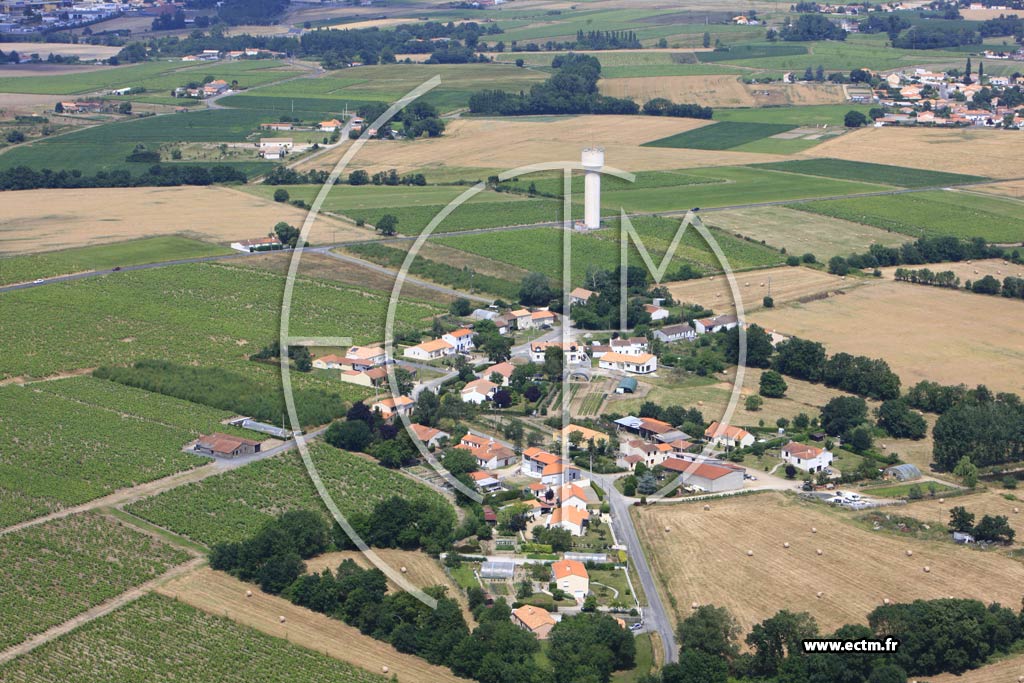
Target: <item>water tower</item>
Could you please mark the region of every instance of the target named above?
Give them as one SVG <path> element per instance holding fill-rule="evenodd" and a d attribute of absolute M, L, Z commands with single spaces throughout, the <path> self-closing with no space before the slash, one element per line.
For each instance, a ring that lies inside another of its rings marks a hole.
<path fill-rule="evenodd" d="M 584 149 L 582 153 L 582 162 L 585 172 L 584 227 L 588 230 L 600 228 L 600 200 L 601 170 L 604 165 L 604 149 L 599 147 L 590 147 Z"/>

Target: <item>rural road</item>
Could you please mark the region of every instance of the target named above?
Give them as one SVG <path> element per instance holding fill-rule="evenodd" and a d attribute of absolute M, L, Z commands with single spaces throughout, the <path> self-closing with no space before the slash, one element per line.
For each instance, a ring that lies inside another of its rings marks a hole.
<path fill-rule="evenodd" d="M 590 472 L 591 478 L 604 490 L 611 508 L 612 524 L 618 542 L 627 546 L 630 559 L 642 585 L 648 603 L 643 615 L 646 630 L 659 632 L 664 652 L 664 663 L 678 661 L 678 651 L 675 636 L 675 620 L 666 609 L 638 536 L 630 514 L 630 504 L 614 486 L 614 478 Z"/>

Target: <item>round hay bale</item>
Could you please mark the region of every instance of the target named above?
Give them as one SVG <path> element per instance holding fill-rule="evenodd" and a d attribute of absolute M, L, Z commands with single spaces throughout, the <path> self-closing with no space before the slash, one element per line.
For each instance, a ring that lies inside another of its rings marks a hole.
<path fill-rule="evenodd" d="M 705 511 L 709 511 L 711 509 L 710 505 L 706 504 L 702 507 Z"/>
<path fill-rule="evenodd" d="M 1019 507 L 1014 507 L 1013 510 L 1014 514 L 1019 514 Z"/>
<path fill-rule="evenodd" d="M 924 573 L 930 573 L 930 566 L 925 565 L 923 568 Z"/>
<path fill-rule="evenodd" d="M 818 533 L 817 532 L 817 528 L 815 527 L 811 527 L 811 532 L 814 534 Z"/>
<path fill-rule="evenodd" d="M 695 610 L 699 608 L 699 604 L 696 602 L 692 602 L 691 605 L 691 609 Z"/>
<path fill-rule="evenodd" d="M 748 549 L 746 554 L 747 554 L 748 557 L 752 557 L 754 555 L 754 551 L 752 549 Z"/>
<path fill-rule="evenodd" d="M 906 556 L 910 557 L 913 556 L 913 552 L 911 549 L 907 549 L 906 552 Z"/>
<path fill-rule="evenodd" d="M 671 528 L 667 526 L 664 529 L 665 533 L 669 533 L 671 530 Z"/>
<path fill-rule="evenodd" d="M 816 594 L 816 596 L 819 600 L 820 599 L 823 597 L 823 593 L 822 591 L 818 591 Z"/>
<path fill-rule="evenodd" d="M 823 551 L 822 549 L 818 549 L 817 548 L 816 553 L 818 556 L 822 556 L 823 555 Z"/>
<path fill-rule="evenodd" d="M 941 504 L 944 504 L 945 500 L 944 498 L 939 498 L 939 501 L 937 501 Z"/>
<path fill-rule="evenodd" d="M 283 623 L 282 624 L 286 622 L 286 617 L 282 615 L 280 615 L 279 618 L 279 623 Z"/>
<path fill-rule="evenodd" d="M 787 549 L 790 548 L 790 543 L 788 542 L 784 542 L 783 545 L 783 547 Z"/>
<path fill-rule="evenodd" d="M 389 672 L 389 668 L 387 665 L 383 665 L 382 668 L 382 673 L 386 674 Z"/>
<path fill-rule="evenodd" d="M 700 400 L 697 402 L 698 406 L 703 406 L 704 404 L 702 400 Z"/>
<path fill-rule="evenodd" d="M 407 569 L 405 566 L 401 566 L 400 569 L 401 573 L 405 574 L 406 572 L 407 574 Z"/>
<path fill-rule="evenodd" d="M 883 600 L 883 604 L 888 605 L 890 604 L 890 599 L 888 598 L 884 598 Z"/>
<path fill-rule="evenodd" d="M 247 598 L 251 598 L 253 594 L 251 590 L 247 590 L 246 592 L 246 596 Z"/>
<path fill-rule="evenodd" d="M 1024 675 L 1022 675 L 1017 678 L 1018 683 L 1024 683 Z"/>

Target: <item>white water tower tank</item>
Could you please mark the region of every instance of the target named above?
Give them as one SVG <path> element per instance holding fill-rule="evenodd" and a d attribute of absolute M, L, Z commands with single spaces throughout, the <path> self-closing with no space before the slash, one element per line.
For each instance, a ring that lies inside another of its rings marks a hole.
<path fill-rule="evenodd" d="M 600 192 L 601 176 L 600 172 L 604 165 L 604 149 L 599 147 L 592 147 L 583 149 L 582 156 L 582 164 L 585 170 L 584 225 L 586 229 L 597 229 L 600 225 Z"/>

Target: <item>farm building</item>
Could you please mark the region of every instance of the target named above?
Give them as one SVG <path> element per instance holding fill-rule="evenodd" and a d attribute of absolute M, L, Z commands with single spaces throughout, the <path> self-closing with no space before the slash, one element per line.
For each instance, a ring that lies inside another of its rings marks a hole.
<path fill-rule="evenodd" d="M 669 325 L 654 331 L 654 337 L 659 340 L 665 343 L 687 340 L 692 340 L 696 338 L 696 332 L 690 324 L 686 323 L 679 323 L 681 324 Z"/>
<path fill-rule="evenodd" d="M 293 436 L 293 432 L 287 429 L 266 423 L 260 422 L 247 417 L 241 417 L 230 420 L 229 424 L 236 426 L 270 435 L 280 439 L 289 439 Z"/>
<path fill-rule="evenodd" d="M 820 472 L 831 465 L 833 461 L 833 454 L 824 449 L 791 441 L 782 447 L 780 455 L 782 460 L 804 471 L 811 472 Z"/>
<path fill-rule="evenodd" d="M 504 579 L 512 579 L 515 571 L 515 562 L 488 561 L 481 564 L 480 574 L 481 578 L 497 580 Z"/>
<path fill-rule="evenodd" d="M 634 393 L 638 387 L 638 383 L 636 379 L 632 377 L 623 377 L 620 381 L 616 389 L 616 393 L 621 394 L 630 393 L 630 394 Z"/>
<path fill-rule="evenodd" d="M 651 304 L 646 304 L 643 309 L 651 316 L 651 320 L 655 322 L 668 318 L 670 314 L 669 310 L 662 307 Z"/>
<path fill-rule="evenodd" d="M 524 605 L 511 611 L 511 621 L 518 626 L 533 633 L 540 640 L 546 640 L 556 622 L 555 618 L 545 609 L 528 605 Z"/>
<path fill-rule="evenodd" d="M 884 471 L 884 476 L 895 479 L 899 481 L 909 481 L 919 479 L 922 475 L 921 471 L 916 465 L 910 464 L 901 464 L 888 467 Z"/>
<path fill-rule="evenodd" d="M 563 559 L 552 563 L 552 574 L 558 588 L 573 596 L 577 602 L 582 602 L 589 593 L 589 574 L 584 564 L 576 560 Z"/>
<path fill-rule="evenodd" d="M 699 462 L 690 462 L 680 459 L 670 458 L 661 463 L 664 469 L 674 473 L 682 474 L 681 483 L 686 486 L 699 487 L 705 491 L 715 493 L 737 490 L 743 488 L 745 470 L 744 468 Z"/>
<path fill-rule="evenodd" d="M 259 155 L 265 159 L 272 160 L 280 159 L 288 154 L 294 146 L 292 138 L 261 138 L 259 142 Z"/>
<path fill-rule="evenodd" d="M 214 433 L 209 435 L 200 437 L 194 444 L 193 451 L 209 456 L 230 458 L 260 453 L 261 442 L 220 433 Z"/>

